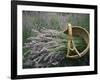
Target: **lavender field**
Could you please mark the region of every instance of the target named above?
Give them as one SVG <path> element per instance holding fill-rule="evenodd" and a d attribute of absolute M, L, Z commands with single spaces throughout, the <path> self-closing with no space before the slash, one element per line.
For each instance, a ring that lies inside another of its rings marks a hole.
<path fill-rule="evenodd" d="M 67 27 L 66 24 L 69 23 L 70 23 L 75 26 L 80 26 L 84 28 L 89 32 L 89 14 L 70 13 L 65 13 L 53 12 L 49 12 L 31 11 L 23 11 L 23 45 L 23 63 L 23 67 L 24 69 L 29 68 L 41 68 L 54 67 L 58 67 L 75 66 L 84 66 L 89 65 L 89 50 L 88 53 L 86 55 L 78 59 L 74 59 L 66 58 L 67 48 L 67 34 L 66 34 L 63 32 L 66 28 Z M 85 47 L 86 49 L 86 44 L 82 38 L 76 36 L 75 38 L 74 36 L 74 41 L 76 45 L 76 48 L 81 52 Z"/>

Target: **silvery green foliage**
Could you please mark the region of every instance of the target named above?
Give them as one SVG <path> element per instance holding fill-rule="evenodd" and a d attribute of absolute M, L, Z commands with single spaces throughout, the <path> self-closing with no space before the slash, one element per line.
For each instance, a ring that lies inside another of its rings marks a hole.
<path fill-rule="evenodd" d="M 37 35 L 36 37 L 30 37 L 26 39 L 30 42 L 26 43 L 25 44 L 24 48 L 28 48 L 31 50 L 26 51 L 24 54 L 24 57 L 22 58 L 26 58 L 26 59 L 23 64 L 24 68 L 29 68 L 33 67 L 31 68 L 37 67 L 35 68 L 40 67 L 49 67 L 60 65 L 61 62 L 65 57 L 63 53 L 64 53 L 62 50 L 62 48 L 65 48 L 65 52 L 67 50 L 65 46 L 66 46 L 67 41 L 66 40 L 66 34 L 63 33 L 63 32 L 55 30 L 47 29 L 40 30 L 42 31 L 40 32 L 38 31 L 33 29 L 32 31 L 38 34 Z M 28 54 L 27 59 L 25 56 L 26 55 Z M 65 45 L 62 45 L 63 44 Z"/>

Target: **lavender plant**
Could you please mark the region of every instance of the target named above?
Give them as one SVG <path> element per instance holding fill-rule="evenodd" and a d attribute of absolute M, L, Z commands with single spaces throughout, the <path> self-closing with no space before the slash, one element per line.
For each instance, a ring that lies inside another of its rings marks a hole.
<path fill-rule="evenodd" d="M 72 59 L 66 58 L 67 50 L 67 34 L 63 33 L 63 31 L 66 27 L 65 25 L 69 22 L 71 22 L 71 24 L 77 26 L 81 26 L 89 31 L 89 15 L 87 14 L 69 13 L 51 12 L 33 11 L 23 11 L 23 55 L 23 67 L 24 69 L 29 68 L 36 68 L 56 67 L 73 66 L 80 66 L 89 65 L 89 54 L 87 54 L 81 58 L 79 59 Z M 77 49 L 81 52 L 86 46 L 84 42 L 84 40 L 79 37 L 76 36 L 73 38 Z"/>

